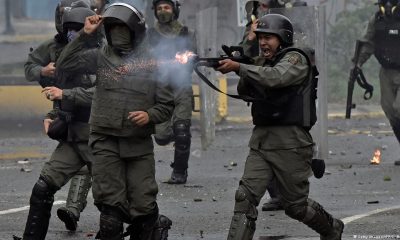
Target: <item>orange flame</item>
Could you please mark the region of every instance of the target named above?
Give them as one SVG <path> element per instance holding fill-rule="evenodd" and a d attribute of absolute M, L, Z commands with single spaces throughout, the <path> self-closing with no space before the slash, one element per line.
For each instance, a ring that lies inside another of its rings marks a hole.
<path fill-rule="evenodd" d="M 379 165 L 381 161 L 381 151 L 378 149 L 376 149 L 374 153 L 374 155 L 372 159 L 370 160 L 370 164 L 375 165 Z"/>
<path fill-rule="evenodd" d="M 189 60 L 189 58 L 190 58 L 196 55 L 196 54 L 192 53 L 194 52 L 188 51 L 186 51 L 183 53 L 178 52 L 175 57 L 175 60 L 182 64 L 186 64 Z"/>

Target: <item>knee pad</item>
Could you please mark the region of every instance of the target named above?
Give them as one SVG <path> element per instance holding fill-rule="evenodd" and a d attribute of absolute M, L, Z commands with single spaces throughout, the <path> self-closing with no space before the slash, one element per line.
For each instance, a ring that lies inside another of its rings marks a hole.
<path fill-rule="evenodd" d="M 190 120 L 184 121 L 186 120 L 181 120 L 176 122 L 175 122 L 173 126 L 173 129 L 175 137 L 175 147 L 178 149 L 183 151 L 189 149 L 190 147 L 191 140 L 190 125 Z"/>
<path fill-rule="evenodd" d="M 256 203 L 254 199 L 251 195 L 249 191 L 242 185 L 241 184 L 235 194 L 235 210 L 234 208 L 235 213 L 241 213 L 245 214 L 248 218 L 255 220 L 257 219 L 258 213 L 256 206 Z"/>
<path fill-rule="evenodd" d="M 300 204 L 291 205 L 285 209 L 285 214 L 290 217 L 296 220 L 303 222 L 306 217 L 307 217 L 307 213 L 310 207 L 310 211 L 312 208 L 307 205 L 307 202 Z"/>
<path fill-rule="evenodd" d="M 41 204 L 52 205 L 54 201 L 54 195 L 56 191 L 56 187 L 53 187 L 47 183 L 44 179 L 40 178 L 39 179 L 35 184 L 33 188 L 31 197 L 30 202 L 30 204 Z"/>

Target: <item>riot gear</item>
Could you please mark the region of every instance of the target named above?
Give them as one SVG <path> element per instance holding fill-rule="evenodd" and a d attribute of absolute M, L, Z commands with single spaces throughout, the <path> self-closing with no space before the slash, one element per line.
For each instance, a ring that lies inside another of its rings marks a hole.
<path fill-rule="evenodd" d="M 241 184 L 235 194 L 235 204 L 234 215 L 231 222 L 230 229 L 228 235 L 228 240 L 252 239 L 255 232 L 256 226 L 255 222 L 258 214 L 256 206 L 256 201 L 251 197 L 251 193 Z"/>
<path fill-rule="evenodd" d="M 400 40 L 400 20 L 392 18 L 387 18 L 377 15 L 375 25 L 375 30 L 376 32 L 374 36 L 375 47 L 374 52 L 375 56 L 380 64 L 385 68 L 396 69 L 400 68 L 400 51 L 398 47 Z"/>
<path fill-rule="evenodd" d="M 30 206 L 29 213 L 23 237 L 23 239 L 30 240 L 30 239 L 39 240 L 44 240 L 46 236 L 49 224 L 49 221 L 54 200 L 54 195 L 57 189 L 51 186 L 43 179 L 40 177 L 33 188 L 30 200 Z"/>
<path fill-rule="evenodd" d="M 64 31 L 67 24 L 68 27 L 68 24 L 73 23 L 77 23 L 81 25 L 81 29 L 83 27 L 85 22 L 86 18 L 90 16 L 95 15 L 95 12 L 90 9 L 89 6 L 82 1 L 77 1 L 72 4 L 70 9 L 66 9 L 63 15 L 62 20 Z"/>
<path fill-rule="evenodd" d="M 315 231 L 320 234 L 320 240 L 340 240 L 344 227 L 344 225 L 342 221 L 334 218 L 319 204 L 311 199 L 309 199 L 303 204 L 292 205 L 285 209 L 285 213 L 292 218 L 302 222 Z"/>
<path fill-rule="evenodd" d="M 264 100 L 255 101 L 252 105 L 252 113 L 254 125 L 261 126 L 272 126 L 277 125 L 282 126 L 294 125 L 304 127 L 309 130 L 315 123 L 317 118 L 316 113 L 316 105 L 315 101 L 317 96 L 317 79 L 315 75 L 317 73 L 312 66 L 308 57 L 302 50 L 294 48 L 286 48 L 277 54 L 275 61 L 270 65 L 273 66 L 282 59 L 285 54 L 291 51 L 299 52 L 305 57 L 309 66 L 309 72 L 306 80 L 303 84 L 279 89 L 267 90 L 263 93 L 259 95 L 259 99 L 264 98 Z"/>
<path fill-rule="evenodd" d="M 70 189 L 69 189 L 67 202 L 65 207 L 62 207 L 57 210 L 57 214 L 60 219 L 64 222 L 67 229 L 71 231 L 75 231 L 77 227 L 77 221 L 79 221 L 80 212 L 86 207 L 87 201 L 86 199 L 92 184 L 92 179 L 88 171 L 87 174 L 77 175 L 72 178 L 71 181 Z"/>
<path fill-rule="evenodd" d="M 398 0 L 378 0 L 379 9 L 382 15 L 384 15 L 387 17 L 391 17 L 394 15 L 396 8 L 398 11 L 399 5 L 399 4 Z"/>
<path fill-rule="evenodd" d="M 293 45 L 293 26 L 290 20 L 286 17 L 282 15 L 278 14 L 269 14 L 260 18 L 258 25 L 255 31 L 254 31 L 256 34 L 261 33 L 273 34 L 278 36 L 281 41 L 282 48 L 283 47 L 287 47 Z"/>
<path fill-rule="evenodd" d="M 157 14 L 157 5 L 161 2 L 165 2 L 171 4 L 173 9 L 174 16 L 174 20 L 178 19 L 179 18 L 180 10 L 181 3 L 177 0 L 153 0 L 153 4 L 152 9 L 154 10 L 154 14 L 159 21 L 159 16 Z"/>
<path fill-rule="evenodd" d="M 57 31 L 57 32 L 61 34 L 63 32 L 62 27 L 62 20 L 65 10 L 69 10 L 71 7 L 72 3 L 76 2 L 78 0 L 61 0 L 57 6 L 55 12 L 55 24 Z M 85 3 L 87 3 L 86 0 L 85 1 Z"/>
<path fill-rule="evenodd" d="M 136 45 L 140 44 L 144 37 L 146 28 L 145 24 L 145 20 L 142 13 L 134 7 L 128 4 L 122 3 L 114 3 L 109 6 L 105 11 L 103 16 L 104 20 L 104 26 L 107 40 L 109 45 L 113 45 L 111 36 L 110 31 L 112 26 L 123 24 L 127 26 L 131 32 L 131 40 L 132 46 L 136 46 Z"/>

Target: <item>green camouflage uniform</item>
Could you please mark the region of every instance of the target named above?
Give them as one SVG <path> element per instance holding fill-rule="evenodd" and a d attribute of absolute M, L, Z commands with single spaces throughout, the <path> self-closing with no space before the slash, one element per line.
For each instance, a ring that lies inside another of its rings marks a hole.
<path fill-rule="evenodd" d="M 400 142 L 400 69 L 390 68 L 381 67 L 379 75 L 380 82 L 381 96 L 381 106 L 393 129 L 398 141 Z M 365 34 L 362 40 L 363 43 L 360 52 L 358 65 L 362 66 L 375 52 L 375 25 L 376 19 L 375 14 L 370 20 Z"/>
<path fill-rule="evenodd" d="M 97 73 L 96 91 L 94 95 L 90 120 L 90 139 L 89 144 L 95 157 L 93 164 L 93 192 L 95 203 L 102 213 L 109 209 L 120 214 L 124 221 L 128 222 L 142 216 L 152 214 L 157 211 L 156 197 L 158 192 L 158 188 L 155 178 L 155 168 L 153 144 L 151 136 L 154 132 L 154 124 L 169 120 L 173 107 L 173 99 L 170 89 L 162 83 L 153 81 L 145 69 L 136 70 L 135 60 L 139 55 L 132 54 L 133 59 L 125 59 L 115 53 L 112 47 L 108 45 L 99 50 L 82 51 L 85 43 L 91 40 L 91 36 L 81 31 L 80 36 L 68 45 L 58 60 L 62 72 L 84 72 Z M 135 126 L 127 117 L 130 111 L 145 111 L 149 114 L 150 123 L 142 127 Z M 132 71 L 120 71 L 129 67 Z"/>

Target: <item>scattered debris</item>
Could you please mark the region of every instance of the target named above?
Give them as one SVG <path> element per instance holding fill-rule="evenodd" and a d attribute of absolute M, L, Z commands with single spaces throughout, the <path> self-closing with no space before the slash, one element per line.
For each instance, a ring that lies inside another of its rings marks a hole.
<path fill-rule="evenodd" d="M 203 188 L 203 186 L 201 185 L 184 185 L 185 188 Z"/>
<path fill-rule="evenodd" d="M 342 164 L 339 166 L 343 169 L 351 169 L 352 168 L 352 164 Z"/>
<path fill-rule="evenodd" d="M 30 161 L 26 158 L 23 160 L 17 161 L 18 164 L 22 165 L 21 169 L 19 170 L 22 172 L 30 172 L 33 170 L 30 167 Z"/>
<path fill-rule="evenodd" d="M 384 176 L 383 180 L 386 181 L 391 181 L 391 177 L 389 176 Z"/>
<path fill-rule="evenodd" d="M 192 151 L 191 155 L 197 158 L 200 158 L 201 156 L 201 150 L 197 149 L 193 151 Z"/>

